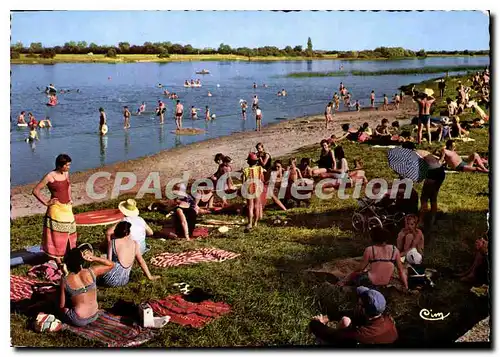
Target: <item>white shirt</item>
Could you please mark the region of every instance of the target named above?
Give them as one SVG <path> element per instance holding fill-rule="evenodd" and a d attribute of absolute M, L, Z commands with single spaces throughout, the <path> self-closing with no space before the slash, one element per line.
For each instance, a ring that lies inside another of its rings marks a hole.
<path fill-rule="evenodd" d="M 130 232 L 130 236 L 133 240 L 138 242 L 139 244 L 143 244 L 145 243 L 146 235 L 146 225 L 147 225 L 143 218 L 142 218 L 138 216 L 136 217 L 126 217 L 122 220 L 128 222 L 131 224 Z"/>
<path fill-rule="evenodd" d="M 256 109 L 256 115 L 260 116 L 262 112 L 261 113 L 261 109 Z"/>

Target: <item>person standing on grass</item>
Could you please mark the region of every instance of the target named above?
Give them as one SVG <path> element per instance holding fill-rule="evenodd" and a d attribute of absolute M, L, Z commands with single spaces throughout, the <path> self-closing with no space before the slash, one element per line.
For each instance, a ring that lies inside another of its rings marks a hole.
<path fill-rule="evenodd" d="M 242 176 L 243 185 L 246 186 L 246 197 L 248 212 L 248 223 L 245 230 L 247 232 L 254 227 L 256 227 L 258 222 L 262 217 L 263 213 L 263 209 L 260 198 L 263 191 L 264 184 L 264 175 L 265 169 L 261 166 L 258 165 L 259 159 L 255 153 L 250 153 L 247 159 L 248 167 L 243 169 L 243 178 Z M 243 189 L 242 193 L 245 193 Z"/>
<path fill-rule="evenodd" d="M 131 114 L 128 108 L 128 106 L 124 106 L 123 117 L 124 115 L 124 129 L 126 129 L 130 128 L 130 116 Z"/>
<path fill-rule="evenodd" d="M 375 106 L 375 94 L 374 90 L 372 90 L 370 96 L 370 100 L 371 108 L 373 109 Z"/>
<path fill-rule="evenodd" d="M 326 130 L 328 130 L 328 124 L 333 120 L 332 117 L 332 110 L 333 104 L 334 103 L 330 102 L 326 106 L 324 115 L 325 113 L 326 126 Z"/>
<path fill-rule="evenodd" d="M 419 144 L 421 144 L 422 140 L 423 125 L 427 126 L 426 127 L 428 138 L 428 143 L 431 144 L 430 115 L 430 109 L 435 100 L 432 96 L 428 96 L 427 94 L 423 93 L 417 93 L 413 98 L 418 104 L 419 110 L 417 142 Z"/>
<path fill-rule="evenodd" d="M 262 111 L 259 106 L 256 106 L 255 113 L 256 117 L 256 131 L 261 131 L 262 113 Z"/>
<path fill-rule="evenodd" d="M 446 87 L 446 83 L 443 77 L 440 81 L 439 80 L 438 86 L 440 93 L 440 97 L 443 97 L 444 96 L 444 92 Z"/>
<path fill-rule="evenodd" d="M 183 110 L 184 108 L 179 99 L 177 102 L 175 112 L 175 117 L 177 130 L 183 129 L 182 128 L 182 122 Z"/>

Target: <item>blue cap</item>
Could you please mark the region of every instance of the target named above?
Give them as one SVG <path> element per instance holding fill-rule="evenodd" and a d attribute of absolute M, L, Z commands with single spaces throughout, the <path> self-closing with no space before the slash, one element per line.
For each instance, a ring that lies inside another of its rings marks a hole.
<path fill-rule="evenodd" d="M 385 311 L 386 305 L 386 301 L 384 296 L 379 292 L 375 290 L 362 286 L 357 288 L 357 292 L 358 296 L 362 299 L 365 311 L 368 316 L 376 316 L 381 314 Z"/>

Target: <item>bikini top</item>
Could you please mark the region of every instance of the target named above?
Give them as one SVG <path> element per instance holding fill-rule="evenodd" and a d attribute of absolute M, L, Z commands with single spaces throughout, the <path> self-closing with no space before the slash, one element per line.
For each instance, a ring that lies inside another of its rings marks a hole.
<path fill-rule="evenodd" d="M 373 244 L 371 247 L 372 249 L 372 259 L 369 260 L 369 263 L 380 262 L 390 262 L 394 264 L 395 264 L 396 261 L 394 257 L 395 251 L 395 247 L 393 244 L 392 249 L 393 247 L 390 259 L 384 258 L 375 258 L 375 252 Z"/>
<path fill-rule="evenodd" d="M 64 277 L 65 283 L 65 290 L 67 294 L 71 297 L 72 297 L 88 292 L 88 291 L 96 289 L 96 278 L 92 270 L 91 269 L 87 269 L 90 273 L 92 277 L 93 281 L 88 285 L 81 288 L 76 289 L 72 289 L 69 285 L 67 281 L 67 277 Z"/>

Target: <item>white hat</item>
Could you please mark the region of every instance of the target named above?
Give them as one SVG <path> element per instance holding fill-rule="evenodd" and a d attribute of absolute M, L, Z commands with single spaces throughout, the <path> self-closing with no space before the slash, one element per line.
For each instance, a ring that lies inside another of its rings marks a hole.
<path fill-rule="evenodd" d="M 138 210 L 136 201 L 133 199 L 128 199 L 125 201 L 123 201 L 119 203 L 118 208 L 125 216 L 130 217 L 135 217 L 139 215 L 139 210 Z"/>
<path fill-rule="evenodd" d="M 420 265 L 422 262 L 422 255 L 418 252 L 416 248 L 413 248 L 409 250 L 406 255 L 406 261 L 411 264 L 418 265 Z"/>

